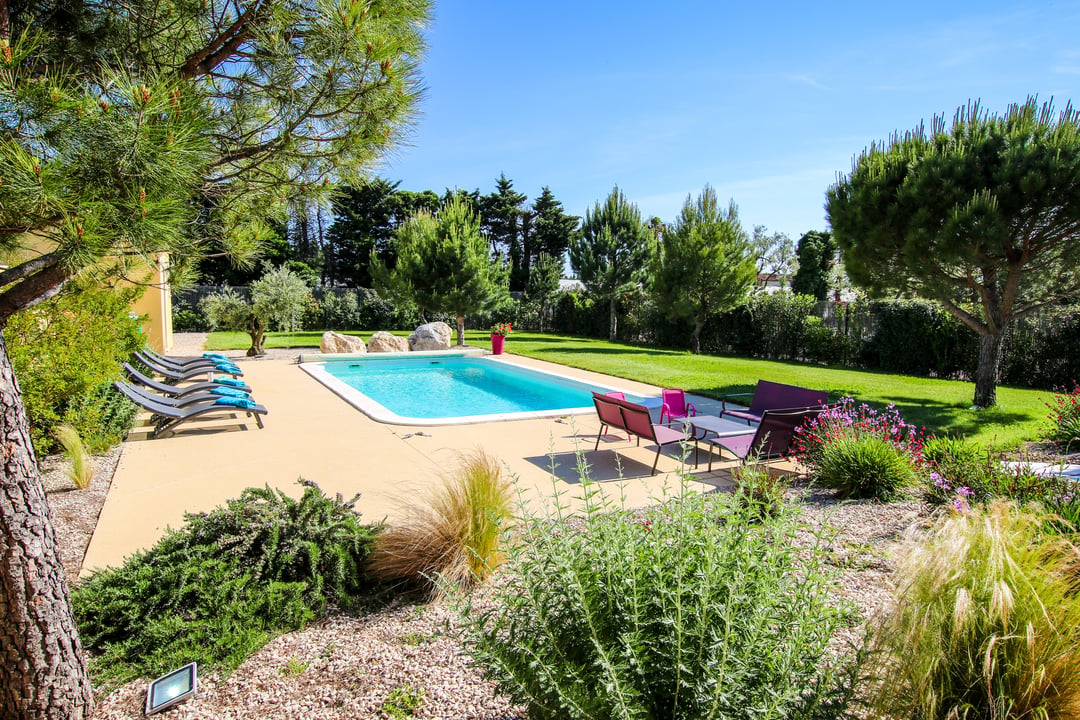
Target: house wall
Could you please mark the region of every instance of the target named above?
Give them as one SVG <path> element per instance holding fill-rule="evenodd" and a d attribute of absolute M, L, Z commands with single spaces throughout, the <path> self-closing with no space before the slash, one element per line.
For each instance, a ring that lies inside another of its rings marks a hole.
<path fill-rule="evenodd" d="M 144 280 L 145 291 L 141 298 L 132 305 L 131 312 L 145 317 L 141 330 L 146 336 L 148 345 L 159 352 L 169 352 L 173 346 L 171 291 L 167 280 L 168 276 L 169 260 L 167 253 L 161 253 L 155 267 L 149 268 Z"/>

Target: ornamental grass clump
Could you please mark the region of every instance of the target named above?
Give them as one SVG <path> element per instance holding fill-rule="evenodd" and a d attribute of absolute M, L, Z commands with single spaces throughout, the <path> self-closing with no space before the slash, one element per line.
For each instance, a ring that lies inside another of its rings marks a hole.
<path fill-rule="evenodd" d="M 512 512 L 512 485 L 497 459 L 478 450 L 463 457 L 456 471 L 444 477 L 441 483 L 418 504 L 405 505 L 402 519 L 389 525 L 378 535 L 369 564 L 370 571 L 377 577 L 390 582 L 416 585 L 439 594 L 452 587 L 467 587 L 486 578 L 502 561 L 502 538 Z"/>
<path fill-rule="evenodd" d="M 467 647 L 487 677 L 537 719 L 631 718 L 827 718 L 846 698 L 836 680 L 841 662 L 826 646 L 845 613 L 830 600 L 833 576 L 818 548 L 796 548 L 797 526 L 788 512 L 766 515 L 725 495 L 707 496 L 692 491 L 641 513 L 601 500 L 599 492 L 586 484 L 584 514 L 572 517 L 565 506 L 552 519 L 527 518 L 513 544 L 489 605 L 464 608 Z"/>
<path fill-rule="evenodd" d="M 869 674 L 874 680 L 868 690 L 874 717 L 917 720 L 975 718 L 990 720 L 1021 719 L 1062 720 L 1080 717 L 1080 599 L 1076 589 L 1080 556 L 1076 546 L 1044 531 L 1048 518 L 1002 500 L 964 513 L 950 513 L 922 538 L 912 539 L 898 562 L 895 603 L 869 632 Z"/>
<path fill-rule="evenodd" d="M 69 424 L 57 425 L 54 431 L 54 435 L 62 447 L 71 467 L 65 471 L 67 475 L 78 489 L 84 489 L 89 486 L 93 478 L 94 472 L 93 463 L 77 430 Z"/>
<path fill-rule="evenodd" d="M 891 499 L 913 482 L 923 461 L 923 430 L 904 421 L 893 404 L 879 412 L 865 403 L 857 405 L 852 398 L 842 398 L 837 405 L 825 410 L 809 425 L 799 428 L 792 446 L 796 458 L 806 469 L 811 480 L 837 491 L 842 497 Z"/>

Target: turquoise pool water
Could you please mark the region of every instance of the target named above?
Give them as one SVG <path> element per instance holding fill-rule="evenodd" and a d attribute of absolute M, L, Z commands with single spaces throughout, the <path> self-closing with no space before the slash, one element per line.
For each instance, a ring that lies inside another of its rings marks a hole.
<path fill-rule="evenodd" d="M 437 359 L 428 358 L 326 363 L 325 369 L 327 373 L 400 416 L 424 419 L 487 415 L 592 407 L 592 390 L 603 391 L 607 389 L 556 377 L 530 373 L 520 368 L 479 358 L 465 357 L 449 357 Z"/>

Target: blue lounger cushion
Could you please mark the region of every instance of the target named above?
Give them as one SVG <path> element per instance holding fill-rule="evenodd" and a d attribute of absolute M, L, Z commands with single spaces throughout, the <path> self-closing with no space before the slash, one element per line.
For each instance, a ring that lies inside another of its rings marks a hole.
<path fill-rule="evenodd" d="M 205 352 L 201 355 L 205 358 L 223 361 L 227 361 L 228 357 L 220 353 L 210 352 Z"/>
<path fill-rule="evenodd" d="M 230 397 L 219 397 L 214 400 L 214 405 L 229 406 L 240 408 L 256 408 L 258 404 L 248 398 Z"/>
<path fill-rule="evenodd" d="M 209 391 L 213 394 L 226 397 L 234 397 L 247 398 L 249 397 L 248 393 L 237 388 L 225 386 L 220 386 L 212 389 Z"/>
<path fill-rule="evenodd" d="M 213 380 L 213 382 L 236 388 L 249 388 L 245 381 L 234 378 L 226 378 L 218 377 Z"/>
<path fill-rule="evenodd" d="M 220 362 L 215 365 L 216 369 L 220 371 L 229 373 L 240 372 L 240 368 L 233 363 L 224 363 Z"/>

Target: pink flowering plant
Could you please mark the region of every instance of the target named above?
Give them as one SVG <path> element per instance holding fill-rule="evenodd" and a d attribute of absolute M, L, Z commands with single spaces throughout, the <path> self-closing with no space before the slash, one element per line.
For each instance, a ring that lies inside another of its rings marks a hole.
<path fill-rule="evenodd" d="M 491 327 L 490 332 L 493 335 L 506 336 L 512 333 L 512 323 L 508 322 L 504 323 L 496 323 Z"/>
<path fill-rule="evenodd" d="M 1080 384 L 1074 384 L 1074 388 L 1070 391 L 1061 390 L 1053 395 L 1051 400 L 1045 402 L 1050 411 L 1048 426 L 1044 432 L 1045 439 L 1062 446 L 1068 451 L 1074 445 L 1080 445 Z"/>
<path fill-rule="evenodd" d="M 923 463 L 924 428 L 905 422 L 893 404 L 879 411 L 865 403 L 857 404 L 853 398 L 845 397 L 821 414 L 809 425 L 798 429 L 793 445 L 796 459 L 805 466 L 811 479 L 835 490 L 844 497 L 889 499 L 914 482 Z"/>

